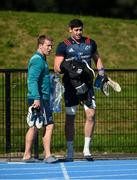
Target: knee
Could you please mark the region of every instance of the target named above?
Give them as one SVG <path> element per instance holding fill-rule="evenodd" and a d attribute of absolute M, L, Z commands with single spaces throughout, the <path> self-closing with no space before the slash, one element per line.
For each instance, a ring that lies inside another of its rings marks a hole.
<path fill-rule="evenodd" d="M 86 120 L 90 122 L 95 123 L 95 113 L 96 112 L 93 111 L 89 112 L 86 116 Z"/>
<path fill-rule="evenodd" d="M 50 131 L 53 130 L 54 126 L 54 124 L 50 124 L 46 126 L 46 131 Z"/>
<path fill-rule="evenodd" d="M 95 117 L 91 116 L 89 118 L 88 116 L 86 120 L 88 121 L 88 123 L 93 124 L 95 123 Z"/>

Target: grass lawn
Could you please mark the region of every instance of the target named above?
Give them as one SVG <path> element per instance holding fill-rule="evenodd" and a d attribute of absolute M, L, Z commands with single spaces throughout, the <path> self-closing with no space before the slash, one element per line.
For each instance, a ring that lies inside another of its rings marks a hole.
<path fill-rule="evenodd" d="M 98 47 L 100 53 L 106 68 L 136 68 L 137 66 L 136 56 L 137 44 L 137 20 L 133 20 L 113 19 L 97 17 L 88 16 L 72 15 L 59 14 L 51 13 L 40 13 L 20 12 L 4 11 L 0 11 L 0 68 L 27 68 L 27 62 L 31 55 L 35 52 L 36 48 L 36 38 L 41 34 L 47 34 L 51 36 L 54 40 L 54 45 L 52 53 L 48 60 L 51 68 L 53 68 L 53 64 L 55 51 L 57 44 L 65 38 L 69 36 L 68 29 L 68 23 L 71 19 L 76 18 L 80 18 L 84 23 L 84 35 L 96 40 Z"/>

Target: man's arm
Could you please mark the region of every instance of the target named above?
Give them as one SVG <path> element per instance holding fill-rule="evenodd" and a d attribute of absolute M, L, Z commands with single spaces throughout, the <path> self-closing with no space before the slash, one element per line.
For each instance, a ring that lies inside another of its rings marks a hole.
<path fill-rule="evenodd" d="M 35 59 L 32 59 L 29 65 L 28 72 L 28 90 L 31 95 L 34 99 L 34 103 L 31 105 L 36 108 L 39 107 L 40 107 L 40 96 L 38 88 L 38 83 L 41 72 L 43 69 L 42 61 L 37 58 L 33 58 Z"/>
<path fill-rule="evenodd" d="M 98 75 L 97 75 L 94 83 L 94 87 L 97 89 L 99 89 L 104 90 L 102 89 L 104 80 L 107 80 L 107 76 L 105 74 L 103 64 L 98 52 L 96 51 L 94 54 L 93 58 L 97 69 L 98 71 Z"/>
<path fill-rule="evenodd" d="M 57 73 L 61 73 L 62 68 L 61 70 L 61 64 L 64 60 L 65 55 L 66 51 L 66 44 L 65 46 L 64 42 L 60 42 L 62 43 L 59 43 L 56 49 L 56 53 L 54 61 L 54 71 Z"/>
<path fill-rule="evenodd" d="M 98 51 L 96 51 L 93 56 L 93 59 L 95 63 L 96 67 L 98 71 L 98 74 L 103 76 L 104 74 L 104 69 L 102 61 L 99 55 Z"/>
<path fill-rule="evenodd" d="M 64 57 L 62 56 L 55 56 L 54 63 L 54 70 L 56 73 L 60 73 L 61 71 L 60 66 L 62 62 L 64 59 Z"/>
<path fill-rule="evenodd" d="M 96 78 L 94 83 L 94 87 L 97 89 L 101 89 L 101 90 L 103 93 L 104 94 L 107 96 L 109 96 L 109 93 L 108 86 L 111 86 L 114 91 L 119 92 L 121 91 L 121 88 L 119 84 L 115 81 L 114 81 L 108 77 L 107 76 L 104 71 L 104 69 L 102 61 L 97 51 L 94 55 L 93 59 L 94 59 L 96 66 L 98 70 L 98 74 Z"/>

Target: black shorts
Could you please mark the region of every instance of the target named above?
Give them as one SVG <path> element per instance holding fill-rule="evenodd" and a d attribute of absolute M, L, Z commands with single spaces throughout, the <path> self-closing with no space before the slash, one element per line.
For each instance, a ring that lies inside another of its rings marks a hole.
<path fill-rule="evenodd" d="M 65 106 L 68 107 L 69 107 L 77 105 L 81 102 L 82 99 L 84 103 L 85 102 L 84 104 L 86 104 L 86 102 L 90 104 L 90 107 L 89 106 L 87 107 L 91 108 L 95 109 L 95 99 L 93 87 L 88 90 L 87 93 L 86 93 L 81 97 L 80 98 L 76 95 L 76 91 L 72 85 L 70 84 L 64 84 L 65 92 L 64 91 L 64 96 Z"/>
<path fill-rule="evenodd" d="M 40 103 L 41 103 L 40 107 L 43 113 L 43 115 L 45 119 L 45 124 L 44 122 L 45 125 L 54 124 L 54 122 L 52 116 L 52 112 L 50 108 L 50 105 L 48 100 L 41 100 Z M 28 99 L 28 105 L 31 106 L 33 104 L 34 100 L 32 99 Z"/>

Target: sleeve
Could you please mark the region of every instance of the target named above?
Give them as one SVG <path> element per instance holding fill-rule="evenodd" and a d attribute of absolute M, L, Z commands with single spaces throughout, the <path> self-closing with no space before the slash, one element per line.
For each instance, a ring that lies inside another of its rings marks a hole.
<path fill-rule="evenodd" d="M 54 55 L 59 56 L 61 56 L 59 55 L 65 56 L 66 52 L 66 44 L 65 46 L 64 42 L 63 42 L 59 43 L 59 44 L 56 49 L 56 54 Z"/>
<path fill-rule="evenodd" d="M 38 84 L 41 73 L 43 69 L 43 63 L 41 59 L 39 58 L 35 58 L 31 59 L 29 64 L 28 71 L 28 89 L 30 96 L 34 98 L 36 100 L 40 99 L 39 89 Z"/>

